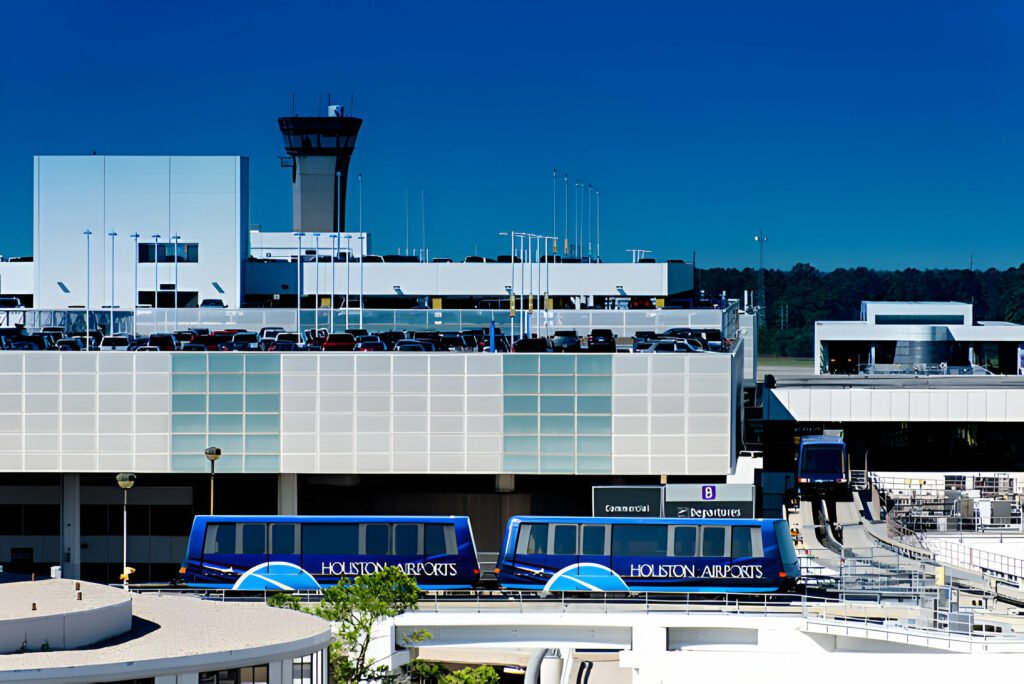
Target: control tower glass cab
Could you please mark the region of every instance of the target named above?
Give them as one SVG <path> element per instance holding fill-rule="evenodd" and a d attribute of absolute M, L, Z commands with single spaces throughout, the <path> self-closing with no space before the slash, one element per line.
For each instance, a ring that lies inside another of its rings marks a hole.
<path fill-rule="evenodd" d="M 293 230 L 308 232 L 345 232 L 345 202 L 348 167 L 362 119 L 344 116 L 343 106 L 329 106 L 327 117 L 304 117 L 296 116 L 279 118 L 279 126 L 284 138 L 285 149 L 291 158 L 293 190 Z"/>

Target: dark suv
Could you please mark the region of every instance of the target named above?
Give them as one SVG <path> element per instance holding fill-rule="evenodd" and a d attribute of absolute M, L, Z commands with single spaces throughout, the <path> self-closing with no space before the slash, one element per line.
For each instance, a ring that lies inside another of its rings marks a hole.
<path fill-rule="evenodd" d="M 551 339 L 551 351 L 556 352 L 579 352 L 581 349 L 581 341 L 575 330 L 560 330 L 555 332 Z"/>
<path fill-rule="evenodd" d="M 588 352 L 613 353 L 617 351 L 616 342 L 616 337 L 610 329 L 593 329 L 588 338 Z"/>

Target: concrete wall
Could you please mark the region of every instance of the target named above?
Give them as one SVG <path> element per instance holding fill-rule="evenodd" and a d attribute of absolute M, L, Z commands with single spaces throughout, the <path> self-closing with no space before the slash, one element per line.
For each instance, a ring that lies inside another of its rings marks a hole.
<path fill-rule="evenodd" d="M 217 472 L 352 473 L 490 473 L 723 475 L 731 471 L 737 447 L 736 421 L 743 375 L 742 347 L 731 354 L 510 354 L 182 353 L 168 354 L 3 352 L 0 363 L 0 472 L 207 472 L 203 449 L 213 444 L 224 450 Z"/>

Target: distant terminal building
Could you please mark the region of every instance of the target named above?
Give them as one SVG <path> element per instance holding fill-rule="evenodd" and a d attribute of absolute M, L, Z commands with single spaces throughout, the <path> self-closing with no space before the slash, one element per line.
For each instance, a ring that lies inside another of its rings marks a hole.
<path fill-rule="evenodd" d="M 1024 373 L 1024 326 L 995 321 L 974 321 L 972 304 L 952 302 L 866 302 L 861 303 L 861 315 L 859 321 L 818 321 L 815 325 L 815 373 L 852 375 L 916 374 L 920 375 L 973 374 L 1018 375 Z"/>

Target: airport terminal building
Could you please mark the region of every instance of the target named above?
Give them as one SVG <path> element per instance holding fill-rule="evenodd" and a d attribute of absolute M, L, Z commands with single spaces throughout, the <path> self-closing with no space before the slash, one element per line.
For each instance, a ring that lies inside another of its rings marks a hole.
<path fill-rule="evenodd" d="M 343 115 L 280 123 L 292 164 L 294 231 L 269 232 L 250 225 L 248 161 L 244 156 L 178 157 L 53 156 L 34 159 L 34 258 L 0 262 L 3 293 L 32 306 L 0 311 L 0 328 L 60 326 L 68 330 L 150 334 L 198 327 L 258 331 L 260 327 L 455 331 L 496 326 L 511 335 L 546 336 L 561 328 L 608 328 L 621 337 L 682 326 L 712 331 L 724 350 L 698 354 L 562 354 L 274 352 L 102 352 L 0 350 L 0 562 L 7 570 L 43 573 L 59 563 L 65 576 L 110 581 L 120 572 L 123 498 L 113 476 L 120 471 L 137 474 L 128 498 L 128 564 L 137 569 L 133 581 L 166 582 L 177 575 L 193 516 L 202 513 L 470 514 L 479 549 L 494 552 L 507 516 L 528 513 L 590 514 L 594 485 L 723 482 L 737 470 L 745 399 L 755 388 L 756 315 L 724 299 L 700 304 L 691 261 L 609 263 L 587 257 L 546 235 L 509 234 L 509 254 L 495 259 L 391 258 L 374 254 L 368 233 L 344 232 L 344 180 L 358 127 Z M 214 477 L 204 449 L 221 449 Z"/>

